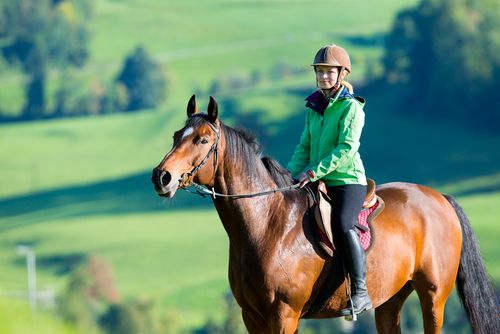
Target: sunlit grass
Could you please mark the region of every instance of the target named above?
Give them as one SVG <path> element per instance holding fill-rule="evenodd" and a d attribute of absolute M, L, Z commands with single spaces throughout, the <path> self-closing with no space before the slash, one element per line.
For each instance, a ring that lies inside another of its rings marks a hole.
<path fill-rule="evenodd" d="M 33 313 L 28 304 L 24 301 L 9 299 L 1 297 L 0 300 L 0 333 L 11 334 L 32 334 L 36 332 L 38 334 L 85 334 L 78 331 L 69 325 L 64 323 L 55 315 L 43 310 Z"/>
<path fill-rule="evenodd" d="M 112 267 L 117 288 L 124 298 L 139 296 L 153 301 L 160 309 L 175 312 L 184 326 L 200 325 L 207 317 L 220 319 L 223 310 L 222 297 L 229 287 L 227 279 L 228 240 L 214 209 L 185 207 L 186 201 L 165 202 L 164 210 L 124 211 L 137 204 L 129 199 L 151 200 L 142 189 L 136 189 L 120 179 L 138 173 L 144 173 L 144 183 L 149 186 L 149 172 L 170 148 L 172 133 L 183 124 L 187 99 L 194 92 L 198 93 L 200 109 L 206 109 L 208 89 L 216 79 L 229 76 L 247 78 L 256 72 L 263 78 L 256 86 L 239 89 L 226 89 L 215 96 L 222 104 L 231 99 L 239 103 L 242 115 L 247 117 L 244 124 L 222 107 L 219 116 L 231 125 L 243 126 L 256 133 L 264 123 L 272 140 L 265 143 L 265 154 L 284 160 L 288 159 L 303 123 L 288 124 L 292 115 L 300 119 L 304 96 L 291 93 L 296 88 L 313 87 L 308 73 L 277 78 L 273 73 L 278 63 L 308 70 L 313 53 L 322 45 L 333 42 L 345 45 L 352 53 L 355 69 L 352 78 L 356 84 L 381 53 L 381 41 L 374 40 L 366 45 L 355 44 L 349 37 L 372 37 L 387 31 L 396 10 L 414 4 L 414 0 L 369 3 L 360 0 L 347 3 L 316 1 L 137 1 L 95 1 L 95 14 L 91 22 L 90 59 L 84 68 L 69 71 L 70 77 L 84 87 L 93 81 L 104 84 L 113 80 L 125 56 L 141 43 L 162 66 L 169 79 L 167 100 L 158 109 L 146 112 L 6 125 L 0 125 L 0 149 L 2 160 L 0 171 L 0 291 L 25 290 L 26 278 L 24 259 L 15 252 L 15 245 L 28 242 L 34 246 L 39 260 L 38 286 L 53 288 L 58 292 L 65 288 L 68 276 L 59 272 L 59 266 L 41 261 L 57 256 L 94 254 L 106 260 Z M 478 237 L 488 270 L 496 280 L 500 280 L 499 248 L 497 240 L 500 192 L 483 192 L 499 185 L 498 174 L 491 172 L 491 161 L 497 161 L 499 139 L 495 135 L 466 133 L 445 127 L 437 129 L 429 120 L 383 114 L 392 101 L 382 94 L 368 101 L 366 111 L 367 119 L 362 148 L 369 176 L 379 177 L 377 181 L 424 181 L 444 192 L 461 195 L 457 198 L 469 216 Z M 49 314 L 32 315 L 25 303 L 0 299 L 0 333 L 48 333 L 75 333 Z M 0 108 L 13 112 L 21 106 L 23 77 L 10 70 L 0 75 Z M 117 189 L 106 189 L 90 199 L 71 192 L 92 191 L 84 187 L 117 179 Z M 51 70 L 48 89 L 52 95 L 61 83 L 61 70 Z M 57 190 L 62 192 L 45 207 L 42 199 Z M 340 6 L 346 14 L 331 20 L 331 12 Z M 34 193 L 40 193 L 39 202 L 26 204 Z M 476 175 L 466 175 L 473 169 Z"/>
<path fill-rule="evenodd" d="M 259 1 L 255 2 L 235 1 L 161 1 L 157 0 L 120 2 L 108 0 L 94 2 L 94 13 L 90 21 L 89 59 L 82 69 L 60 69 L 54 68 L 49 71 L 49 93 L 46 97 L 50 107 L 54 102 L 54 91 L 69 81 L 87 88 L 91 81 L 105 86 L 114 80 L 125 58 L 137 45 L 143 45 L 155 59 L 161 63 L 165 74 L 169 77 L 168 99 L 163 106 L 180 103 L 197 87 L 205 89 L 218 77 L 237 72 L 249 73 L 255 71 L 265 73 L 282 61 L 296 67 L 308 66 L 315 52 L 320 46 L 331 43 L 343 44 L 351 49 L 354 65 L 358 69 L 352 73 L 355 80 L 362 79 L 367 60 L 376 61 L 382 47 L 381 40 L 358 46 L 347 38 L 361 36 L 369 38 L 376 34 L 380 35 L 389 29 L 395 11 L 414 4 L 415 0 L 396 1 L 388 0 L 372 3 L 358 0 L 342 4 L 342 11 L 353 15 L 337 15 L 333 21 L 330 14 L 338 10 L 339 3 L 320 1 Z M 17 114 L 22 104 L 24 80 L 10 71 L 4 82 L 0 76 L 0 104 L 7 114 Z M 61 80 L 61 72 L 68 73 L 68 79 Z"/>
<path fill-rule="evenodd" d="M 222 296 L 228 291 L 227 273 L 228 240 L 214 210 L 167 211 L 148 214 L 136 214 L 104 216 L 93 216 L 77 219 L 46 220 L 42 217 L 25 226 L 21 217 L 18 226 L 2 232 L 0 239 L 0 262 L 12 264 L 4 268 L 0 274 L 0 291 L 26 290 L 26 273 L 24 259 L 15 252 L 15 246 L 20 243 L 33 243 L 38 260 L 38 287 L 43 288 L 53 288 L 59 293 L 65 288 L 66 277 L 58 274 L 62 268 L 59 262 L 50 263 L 50 258 L 77 255 L 95 255 L 109 263 L 113 271 L 116 287 L 124 299 L 136 296 L 150 300 L 163 309 L 176 310 L 183 314 L 181 322 L 185 324 L 201 324 L 207 315 L 218 319 L 223 306 Z"/>
<path fill-rule="evenodd" d="M 500 215 L 500 191 L 495 193 L 483 194 L 461 197 L 457 198 L 458 202 L 462 206 L 468 217 L 479 241 L 480 249 L 489 272 L 496 282 L 500 284 L 500 264 L 499 260 L 500 249 L 500 245 L 497 238 L 500 234 L 500 227 L 498 223 Z"/>

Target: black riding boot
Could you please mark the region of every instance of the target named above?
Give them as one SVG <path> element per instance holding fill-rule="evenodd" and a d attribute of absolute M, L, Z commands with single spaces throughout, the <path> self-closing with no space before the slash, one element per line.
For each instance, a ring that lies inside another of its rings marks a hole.
<path fill-rule="evenodd" d="M 340 311 L 340 316 L 352 316 L 354 311 L 354 315 L 361 313 L 364 311 L 372 308 L 372 304 L 366 286 L 366 260 L 365 253 L 362 247 L 358 234 L 353 230 L 349 230 L 347 234 L 344 235 L 345 261 L 350 274 L 351 286 L 351 301 L 348 302 L 348 307 Z"/>

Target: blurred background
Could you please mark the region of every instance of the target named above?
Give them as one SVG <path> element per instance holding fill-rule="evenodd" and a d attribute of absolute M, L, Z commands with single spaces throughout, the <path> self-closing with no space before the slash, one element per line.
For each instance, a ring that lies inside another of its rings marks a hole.
<path fill-rule="evenodd" d="M 456 196 L 472 221 L 488 269 L 494 281 L 500 280 L 500 165 L 500 108 L 497 91 L 500 86 L 500 4 L 494 0 L 383 0 L 379 1 L 261 0 L 0 0 L 0 333 L 244 333 L 238 307 L 230 292 L 227 277 L 228 240 L 210 200 L 179 192 L 173 200 L 158 199 L 150 182 L 151 170 L 171 147 L 173 132 L 183 126 L 188 98 L 194 93 L 203 110 L 211 94 L 219 101 L 219 117 L 228 125 L 247 128 L 259 138 L 267 154 L 286 164 L 302 132 L 305 97 L 315 89 L 313 72 L 309 65 L 319 47 L 333 43 L 343 46 L 351 53 L 354 92 L 366 98 L 366 120 L 361 149 L 368 175 L 378 182 L 405 181 L 424 184 Z M 355 325 L 340 319 L 302 321 L 300 333 L 374 333 L 373 314 L 368 312 Z M 447 304 L 444 333 L 471 333 L 455 295 Z M 419 303 L 414 295 L 406 304 L 402 321 L 404 333 L 422 333 Z"/>

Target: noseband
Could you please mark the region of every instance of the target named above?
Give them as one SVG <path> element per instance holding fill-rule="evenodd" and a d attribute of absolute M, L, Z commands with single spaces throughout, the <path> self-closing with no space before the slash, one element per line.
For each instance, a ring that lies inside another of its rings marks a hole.
<path fill-rule="evenodd" d="M 178 181 L 179 181 L 179 188 L 186 188 L 190 186 L 193 178 L 196 174 L 205 164 L 213 152 L 214 156 L 214 167 L 213 178 L 215 178 L 216 171 L 218 162 L 218 148 L 220 136 L 220 132 L 218 128 L 214 125 L 212 123 L 208 123 L 217 136 L 214 142 L 204 158 L 203 157 L 202 161 L 189 172 L 182 174 Z"/>

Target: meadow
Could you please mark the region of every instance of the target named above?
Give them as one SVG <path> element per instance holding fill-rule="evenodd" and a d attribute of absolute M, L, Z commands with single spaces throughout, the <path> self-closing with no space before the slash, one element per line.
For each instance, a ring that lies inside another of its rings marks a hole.
<path fill-rule="evenodd" d="M 169 81 L 167 99 L 161 107 L 143 112 L 14 124 L 0 124 L 0 150 L 2 158 L 0 177 L 0 292 L 24 289 L 26 284 L 24 260 L 14 249 L 20 243 L 34 245 L 38 261 L 38 286 L 62 291 L 66 286 L 68 273 L 75 264 L 71 260 L 90 253 L 110 262 L 118 290 L 124 299 L 138 296 L 150 300 L 162 310 L 172 313 L 182 327 L 199 326 L 208 318 L 221 320 L 224 295 L 227 291 L 227 238 L 210 201 L 183 192 L 169 202 L 155 196 L 150 181 L 151 170 L 169 149 L 173 132 L 184 124 L 186 100 L 196 91 L 201 106 L 208 102 L 208 89 L 216 78 L 247 78 L 257 72 L 264 78 L 254 86 L 222 91 L 216 97 L 221 104 L 220 117 L 230 125 L 244 127 L 256 133 L 264 146 L 264 152 L 285 164 L 300 134 L 303 118 L 302 110 L 304 94 L 313 88 L 309 71 L 275 77 L 273 70 L 280 64 L 307 69 L 313 54 L 319 46 L 336 41 L 353 51 L 353 82 L 361 84 L 368 68 L 376 63 L 382 51 L 380 37 L 389 27 L 394 13 L 416 1 L 381 1 L 373 4 L 360 1 L 207 1 L 95 1 L 94 17 L 91 22 L 90 60 L 84 68 L 71 71 L 71 78 L 84 87 L 111 80 L 120 67 L 122 58 L 140 43 L 162 64 Z M 367 118 L 362 149 L 370 176 L 378 182 L 403 181 L 423 183 L 456 196 L 470 217 L 484 255 L 487 268 L 496 281 L 500 280 L 499 246 L 496 239 L 500 232 L 497 222 L 500 210 L 499 134 L 479 133 L 472 128 L 459 128 L 410 115 L 395 114 L 392 109 L 399 97 L 372 90 L 359 92 L 367 98 Z M 13 112 L 22 105 L 22 76 L 4 64 L 0 69 L 0 102 L 3 109 Z M 49 90 L 54 91 L 62 81 L 60 70 L 55 70 L 50 75 Z M 9 302 L 2 298 L 0 308 Z"/>
<path fill-rule="evenodd" d="M 22 301 L 16 301 L 0 298 L 0 332 L 3 333 L 15 334 L 32 333 L 34 328 L 38 334 L 76 334 L 81 333 L 74 328 L 64 323 L 59 319 L 43 314 L 37 314 L 33 313 L 26 303 Z"/>

